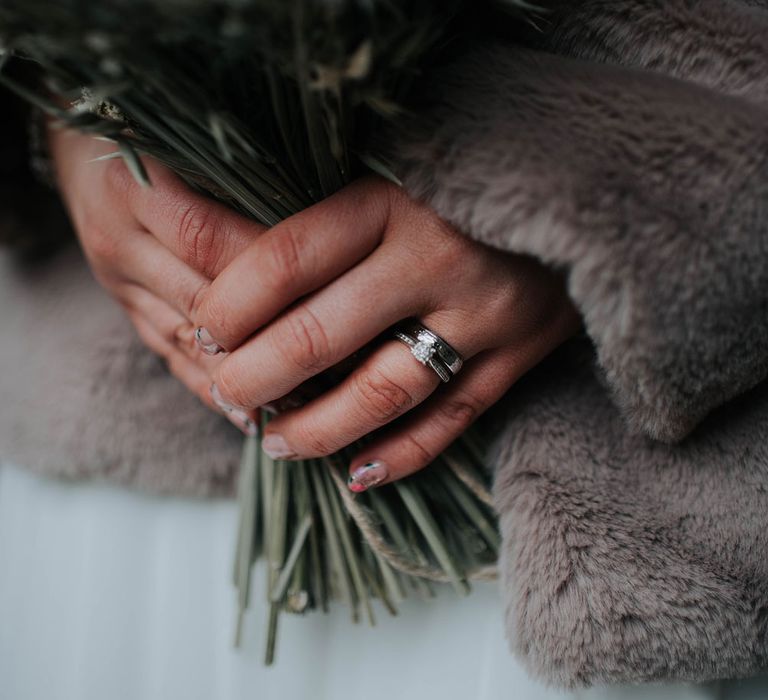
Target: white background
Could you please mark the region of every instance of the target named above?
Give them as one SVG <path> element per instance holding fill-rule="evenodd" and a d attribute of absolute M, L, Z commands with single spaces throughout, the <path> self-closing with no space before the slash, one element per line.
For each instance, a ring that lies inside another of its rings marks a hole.
<path fill-rule="evenodd" d="M 232 649 L 235 599 L 230 580 L 235 503 L 152 498 L 100 485 L 72 485 L 41 479 L 9 465 L 0 465 L 0 700 L 392 700 L 564 700 L 692 700 L 721 698 L 739 700 L 768 699 L 768 680 L 714 685 L 595 689 L 579 694 L 560 694 L 531 681 L 509 653 L 503 636 L 501 607 L 494 585 L 478 586 L 469 598 L 460 599 L 447 588 L 435 602 L 408 601 L 396 619 L 380 611 L 377 628 L 352 624 L 341 605 L 329 614 L 282 618 L 276 666 L 262 667 L 264 615 L 259 575 L 242 650 Z"/>

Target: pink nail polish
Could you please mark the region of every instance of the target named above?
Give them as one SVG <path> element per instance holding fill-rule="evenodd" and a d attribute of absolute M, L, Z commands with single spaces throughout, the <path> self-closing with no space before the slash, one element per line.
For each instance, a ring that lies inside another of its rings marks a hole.
<path fill-rule="evenodd" d="M 378 485 L 387 479 L 388 473 L 387 465 L 379 461 L 373 461 L 365 464 L 355 469 L 351 474 L 347 482 L 348 488 L 355 493 L 360 493 Z"/>
<path fill-rule="evenodd" d="M 290 448 L 284 438 L 280 434 L 272 433 L 265 436 L 262 441 L 262 448 L 267 455 L 274 459 L 291 459 L 297 457 L 296 453 Z"/>
<path fill-rule="evenodd" d="M 213 338 L 207 329 L 203 327 L 198 327 L 195 331 L 195 339 L 201 351 L 208 355 L 215 355 L 225 351 Z"/>

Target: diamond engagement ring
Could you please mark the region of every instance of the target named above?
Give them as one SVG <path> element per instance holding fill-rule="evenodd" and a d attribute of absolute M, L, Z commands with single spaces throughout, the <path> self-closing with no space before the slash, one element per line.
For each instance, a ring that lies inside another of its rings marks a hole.
<path fill-rule="evenodd" d="M 422 364 L 431 368 L 440 378 L 443 382 L 447 382 L 461 369 L 463 361 L 460 355 L 446 341 L 423 325 L 415 321 L 409 321 L 398 326 L 394 332 L 394 336 L 409 347 L 413 356 Z"/>

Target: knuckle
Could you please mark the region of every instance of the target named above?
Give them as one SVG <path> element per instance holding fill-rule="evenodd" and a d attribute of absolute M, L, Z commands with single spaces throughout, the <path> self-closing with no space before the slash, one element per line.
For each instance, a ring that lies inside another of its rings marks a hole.
<path fill-rule="evenodd" d="M 188 357 L 192 358 L 197 357 L 199 351 L 196 343 L 193 326 L 187 322 L 182 322 L 174 327 L 171 332 L 172 341 L 176 347 Z"/>
<path fill-rule="evenodd" d="M 218 253 L 218 234 L 220 227 L 220 221 L 219 216 L 212 208 L 202 204 L 195 203 L 180 205 L 177 217 L 176 233 L 178 248 L 187 262 L 197 270 L 207 273 L 216 268 Z"/>
<path fill-rule="evenodd" d="M 363 411 L 377 422 L 388 422 L 405 412 L 415 403 L 412 395 L 395 381 L 387 377 L 378 370 L 360 373 L 356 379 L 356 394 L 358 402 Z"/>
<path fill-rule="evenodd" d="M 83 246 L 89 256 L 96 264 L 108 267 L 113 267 L 120 257 L 121 253 L 121 249 L 120 236 L 112 236 L 101 227 L 93 224 L 88 224 L 84 227 L 83 234 Z"/>
<path fill-rule="evenodd" d="M 302 231 L 298 224 L 294 223 L 289 226 L 284 226 L 278 235 L 272 237 L 267 247 L 268 255 L 267 259 L 268 273 L 265 278 L 265 283 L 269 285 L 278 291 L 282 291 L 293 286 L 296 280 L 301 278 L 304 267 L 302 259 L 302 247 L 300 243 L 302 236 Z"/>
<path fill-rule="evenodd" d="M 215 383 L 223 401 L 232 406 L 247 409 L 253 408 L 249 399 L 247 389 L 242 380 L 242 374 L 232 361 L 232 355 L 221 363 L 216 369 L 213 374 L 212 381 Z"/>
<path fill-rule="evenodd" d="M 411 454 L 409 467 L 418 467 L 425 466 L 431 462 L 436 456 L 433 452 L 425 447 L 420 440 L 410 433 L 406 433 L 403 437 L 404 444 L 407 451 Z"/>
<path fill-rule="evenodd" d="M 451 427 L 455 427 L 462 430 L 468 427 L 475 421 L 482 411 L 482 407 L 480 401 L 475 398 L 468 395 L 463 395 L 455 397 L 444 398 L 439 405 L 439 409 L 442 417 Z"/>
<path fill-rule="evenodd" d="M 335 445 L 332 437 L 324 433 L 316 427 L 305 425 L 295 429 L 295 439 L 294 444 L 300 447 L 302 454 L 309 456 L 329 456 L 338 450 L 339 446 Z"/>
<path fill-rule="evenodd" d="M 467 261 L 471 261 L 473 257 L 467 256 L 466 243 L 457 233 L 445 228 L 442 223 L 419 218 L 416 227 L 424 233 L 416 240 L 408 240 L 401 254 L 405 256 L 404 266 L 409 277 L 408 283 L 430 292 L 434 287 L 434 278 L 443 275 L 452 280 L 453 284 L 460 285 L 466 276 Z M 428 284 L 431 279 L 433 284 Z"/>
<path fill-rule="evenodd" d="M 302 370 L 314 372 L 325 369 L 331 363 L 332 355 L 329 338 L 315 314 L 305 305 L 299 305 L 284 318 L 284 339 L 279 339 L 277 345 L 287 356 L 290 362 Z"/>
<path fill-rule="evenodd" d="M 434 235 L 440 241 L 440 245 L 434 246 L 434 254 L 432 258 L 432 265 L 436 269 L 457 271 L 462 269 L 468 259 L 472 259 L 467 253 L 470 246 L 466 238 L 440 221 L 433 221 Z"/>

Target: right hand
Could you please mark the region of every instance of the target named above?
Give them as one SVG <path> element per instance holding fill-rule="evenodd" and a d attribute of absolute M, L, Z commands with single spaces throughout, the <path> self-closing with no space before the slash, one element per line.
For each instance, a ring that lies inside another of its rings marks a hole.
<path fill-rule="evenodd" d="M 215 276 L 259 235 L 265 228 L 234 213 L 226 207 L 192 191 L 166 168 L 148 158 L 143 160 L 153 186 L 146 189 L 136 182 L 121 159 L 91 162 L 95 158 L 115 150 L 115 145 L 66 129 L 50 128 L 49 141 L 60 191 L 87 259 L 97 280 L 124 308 L 145 344 L 167 362 L 171 372 L 212 409 L 221 411 L 210 395 L 211 374 L 223 358 L 209 356 L 199 350 L 190 318 L 199 299 Z M 223 411 L 244 432 L 253 432 L 255 412 Z"/>

